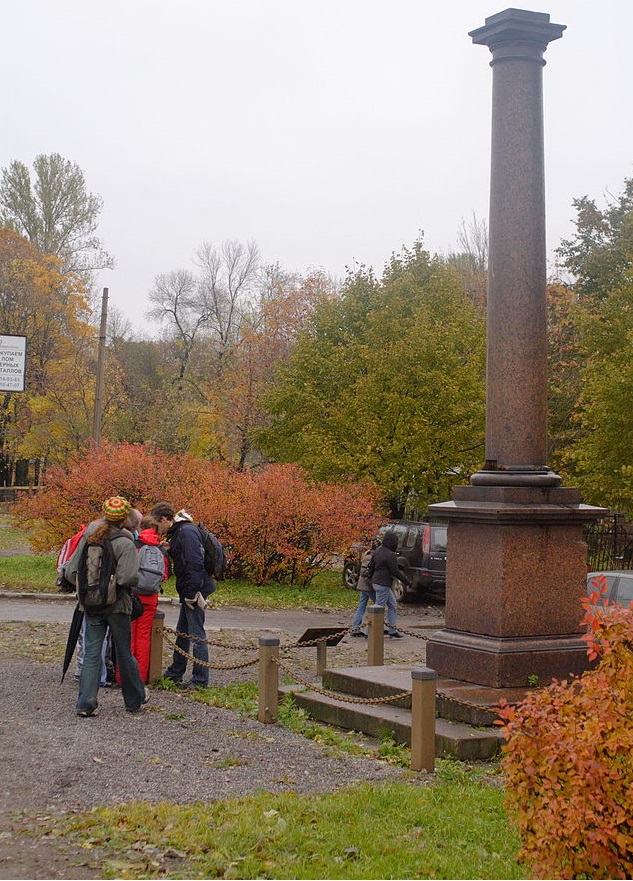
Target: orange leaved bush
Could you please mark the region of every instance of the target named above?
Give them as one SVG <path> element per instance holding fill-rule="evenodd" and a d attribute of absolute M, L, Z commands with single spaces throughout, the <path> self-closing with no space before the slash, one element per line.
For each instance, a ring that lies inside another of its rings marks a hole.
<path fill-rule="evenodd" d="M 540 878 L 632 878 L 633 870 L 633 611 L 617 606 L 598 607 L 599 592 L 583 600 L 590 657 L 599 657 L 599 664 L 576 679 L 559 682 L 532 694 L 516 706 L 505 705 L 500 712 L 506 742 L 502 763 L 507 781 L 507 807 L 521 837 L 522 847 L 519 857 Z"/>
<path fill-rule="evenodd" d="M 104 499 L 115 494 L 123 495 L 145 514 L 159 501 L 169 502 L 175 509 L 184 508 L 218 535 L 228 551 L 227 577 L 246 577 L 258 584 L 275 581 L 305 584 L 360 537 L 372 535 L 385 518 L 378 511 L 378 490 L 371 485 L 319 483 L 310 480 L 298 465 L 273 465 L 241 472 L 224 463 L 210 462 L 188 456 L 174 456 L 137 444 L 114 444 L 105 442 L 63 468 L 58 466 L 47 469 L 45 487 L 19 500 L 13 508 L 12 520 L 30 531 L 35 550 L 53 551 L 82 524 L 99 516 Z"/>

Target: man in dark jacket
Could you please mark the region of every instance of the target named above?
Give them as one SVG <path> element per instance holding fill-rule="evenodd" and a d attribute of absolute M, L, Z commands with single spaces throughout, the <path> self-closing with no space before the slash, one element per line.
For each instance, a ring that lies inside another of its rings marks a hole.
<path fill-rule="evenodd" d="M 398 544 L 398 537 L 395 531 L 387 531 L 383 537 L 381 546 L 376 549 L 373 556 L 374 570 L 372 577 L 372 583 L 376 596 L 375 603 L 386 608 L 387 614 L 388 634 L 392 637 L 400 639 L 403 635 L 396 628 L 396 613 L 397 605 L 391 587 L 394 578 L 398 579 L 408 586 L 412 585 L 409 579 L 399 568 L 396 551 Z"/>
<path fill-rule="evenodd" d="M 214 589 L 213 579 L 206 571 L 204 565 L 204 547 L 201 534 L 192 517 L 184 509 L 174 514 L 173 508 L 164 502 L 152 508 L 151 515 L 157 523 L 157 532 L 166 539 L 165 546 L 172 560 L 177 592 L 180 600 L 180 612 L 177 624 L 178 634 L 172 662 L 164 674 L 165 678 L 181 684 L 187 667 L 187 656 L 191 647 L 194 660 L 191 680 L 186 683 L 186 687 L 207 687 L 209 683 L 208 652 L 207 638 L 204 626 L 205 618 L 206 598 Z M 186 654 L 181 654 L 177 648 Z"/>

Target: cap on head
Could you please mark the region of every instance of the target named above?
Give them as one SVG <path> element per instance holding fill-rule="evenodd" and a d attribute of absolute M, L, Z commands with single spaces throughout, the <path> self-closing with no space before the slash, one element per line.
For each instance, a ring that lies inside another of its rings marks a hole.
<path fill-rule="evenodd" d="M 112 496 L 103 503 L 102 511 L 105 519 L 109 521 L 116 522 L 123 521 L 131 509 L 131 505 L 128 500 L 120 496 Z"/>

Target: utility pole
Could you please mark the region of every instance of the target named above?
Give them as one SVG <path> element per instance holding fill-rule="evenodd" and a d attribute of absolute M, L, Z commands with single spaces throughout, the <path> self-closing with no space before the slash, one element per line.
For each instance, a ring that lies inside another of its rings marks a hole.
<path fill-rule="evenodd" d="M 107 318 L 108 288 L 104 287 L 102 295 L 101 314 L 96 379 L 96 388 L 93 418 L 92 438 L 97 446 L 101 444 L 101 431 L 105 370 L 105 353 Z"/>

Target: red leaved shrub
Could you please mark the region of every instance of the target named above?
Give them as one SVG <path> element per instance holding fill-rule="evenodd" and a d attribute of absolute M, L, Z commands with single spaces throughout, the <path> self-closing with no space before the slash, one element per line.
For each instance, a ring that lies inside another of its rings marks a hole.
<path fill-rule="evenodd" d="M 502 763 L 507 781 L 507 806 L 522 839 L 520 859 L 532 868 L 537 878 L 633 878 L 633 611 L 611 605 L 603 609 L 594 607 L 598 594 L 584 600 L 589 654 L 601 657 L 597 666 L 577 679 L 553 683 L 514 706 L 505 706 L 500 712 L 506 741 Z"/>
<path fill-rule="evenodd" d="M 139 445 L 103 443 L 63 468 L 57 466 L 47 469 L 45 488 L 21 498 L 12 509 L 12 520 L 31 531 L 31 540 L 36 551 L 56 550 L 81 524 L 99 516 L 103 500 L 114 494 L 123 495 L 144 513 L 160 501 L 170 502 L 176 510 L 184 508 L 218 534 L 228 550 L 228 577 L 244 576 L 260 585 L 272 580 L 305 584 L 360 537 L 373 534 L 384 519 L 377 511 L 379 497 L 375 487 L 364 485 L 323 484 L 312 481 L 295 465 L 272 465 L 256 470 L 238 471 L 225 464 L 205 461 L 188 456 L 174 456 Z"/>

